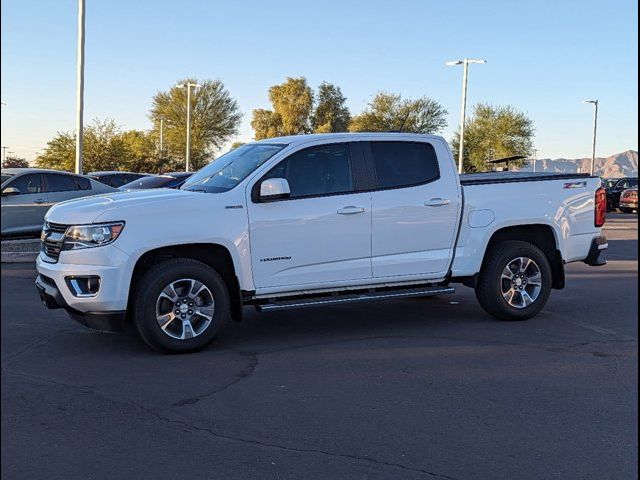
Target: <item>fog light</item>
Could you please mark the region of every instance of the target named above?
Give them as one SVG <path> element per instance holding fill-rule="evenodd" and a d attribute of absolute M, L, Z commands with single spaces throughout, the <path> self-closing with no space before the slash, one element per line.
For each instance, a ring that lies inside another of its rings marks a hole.
<path fill-rule="evenodd" d="M 100 287 L 100 276 L 70 276 L 65 278 L 67 285 L 74 296 L 79 297 L 92 297 L 98 294 Z"/>

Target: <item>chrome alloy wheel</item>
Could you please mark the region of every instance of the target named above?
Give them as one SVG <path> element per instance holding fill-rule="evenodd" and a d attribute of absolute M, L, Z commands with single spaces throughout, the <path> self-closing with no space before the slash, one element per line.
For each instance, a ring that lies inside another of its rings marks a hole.
<path fill-rule="evenodd" d="M 162 331 L 172 338 L 181 340 L 196 337 L 204 332 L 212 322 L 215 310 L 215 304 L 213 296 L 208 287 L 201 282 L 193 279 L 179 279 L 166 286 L 159 295 L 156 304 L 156 319 Z"/>
<path fill-rule="evenodd" d="M 520 309 L 527 307 L 536 301 L 542 289 L 542 276 L 541 271 L 537 263 L 528 257 L 519 257 L 510 261 L 503 270 L 500 281 L 501 285 L 501 291 L 504 298 L 510 306 Z"/>

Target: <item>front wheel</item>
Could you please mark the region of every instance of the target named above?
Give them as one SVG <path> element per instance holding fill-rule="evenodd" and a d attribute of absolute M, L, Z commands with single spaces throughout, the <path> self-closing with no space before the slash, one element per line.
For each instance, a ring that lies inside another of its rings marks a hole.
<path fill-rule="evenodd" d="M 548 260 L 543 252 L 535 246 L 527 242 L 521 241 L 505 241 L 493 246 L 487 255 L 476 285 L 476 296 L 483 309 L 498 319 L 503 320 L 525 320 L 534 316 L 540 312 L 547 302 L 550 294 L 552 283 L 552 271 Z"/>
<path fill-rule="evenodd" d="M 166 353 L 186 353 L 200 350 L 209 344 L 227 324 L 230 317 L 230 300 L 226 284 L 219 274 L 209 266 L 193 259 L 179 258 L 159 263 L 148 271 L 140 278 L 133 301 L 133 321 L 143 340 L 154 349 Z"/>

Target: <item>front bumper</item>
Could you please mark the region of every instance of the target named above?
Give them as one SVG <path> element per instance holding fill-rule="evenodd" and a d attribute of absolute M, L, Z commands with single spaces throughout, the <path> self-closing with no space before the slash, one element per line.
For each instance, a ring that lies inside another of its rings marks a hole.
<path fill-rule="evenodd" d="M 608 243 L 605 236 L 599 236 L 594 238 L 593 238 L 589 252 L 587 257 L 585 258 L 584 263 L 591 266 L 601 266 L 606 265 L 607 261 L 606 259 L 605 252 L 608 247 Z"/>
<path fill-rule="evenodd" d="M 39 274 L 35 281 L 35 285 L 42 302 L 47 308 L 52 309 L 62 308 L 66 310 L 73 319 L 90 328 L 101 331 L 112 332 L 118 332 L 125 329 L 126 311 L 108 311 L 94 312 L 90 311 L 82 312 L 73 308 L 68 305 L 53 279 Z"/>

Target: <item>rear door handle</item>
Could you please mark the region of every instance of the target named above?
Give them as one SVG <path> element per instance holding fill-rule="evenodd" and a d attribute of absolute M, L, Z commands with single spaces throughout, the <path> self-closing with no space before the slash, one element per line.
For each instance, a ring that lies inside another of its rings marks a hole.
<path fill-rule="evenodd" d="M 438 198 L 433 198 L 429 200 L 424 202 L 424 205 L 430 207 L 437 207 L 441 206 L 448 205 L 452 202 L 448 199 Z"/>
<path fill-rule="evenodd" d="M 36 199 L 32 202 L 36 204 L 41 204 L 45 203 L 45 200 L 43 199 Z"/>
<path fill-rule="evenodd" d="M 345 215 L 350 215 L 354 214 L 363 213 L 366 209 L 362 207 L 352 206 L 346 206 L 336 211 L 338 214 Z"/>

